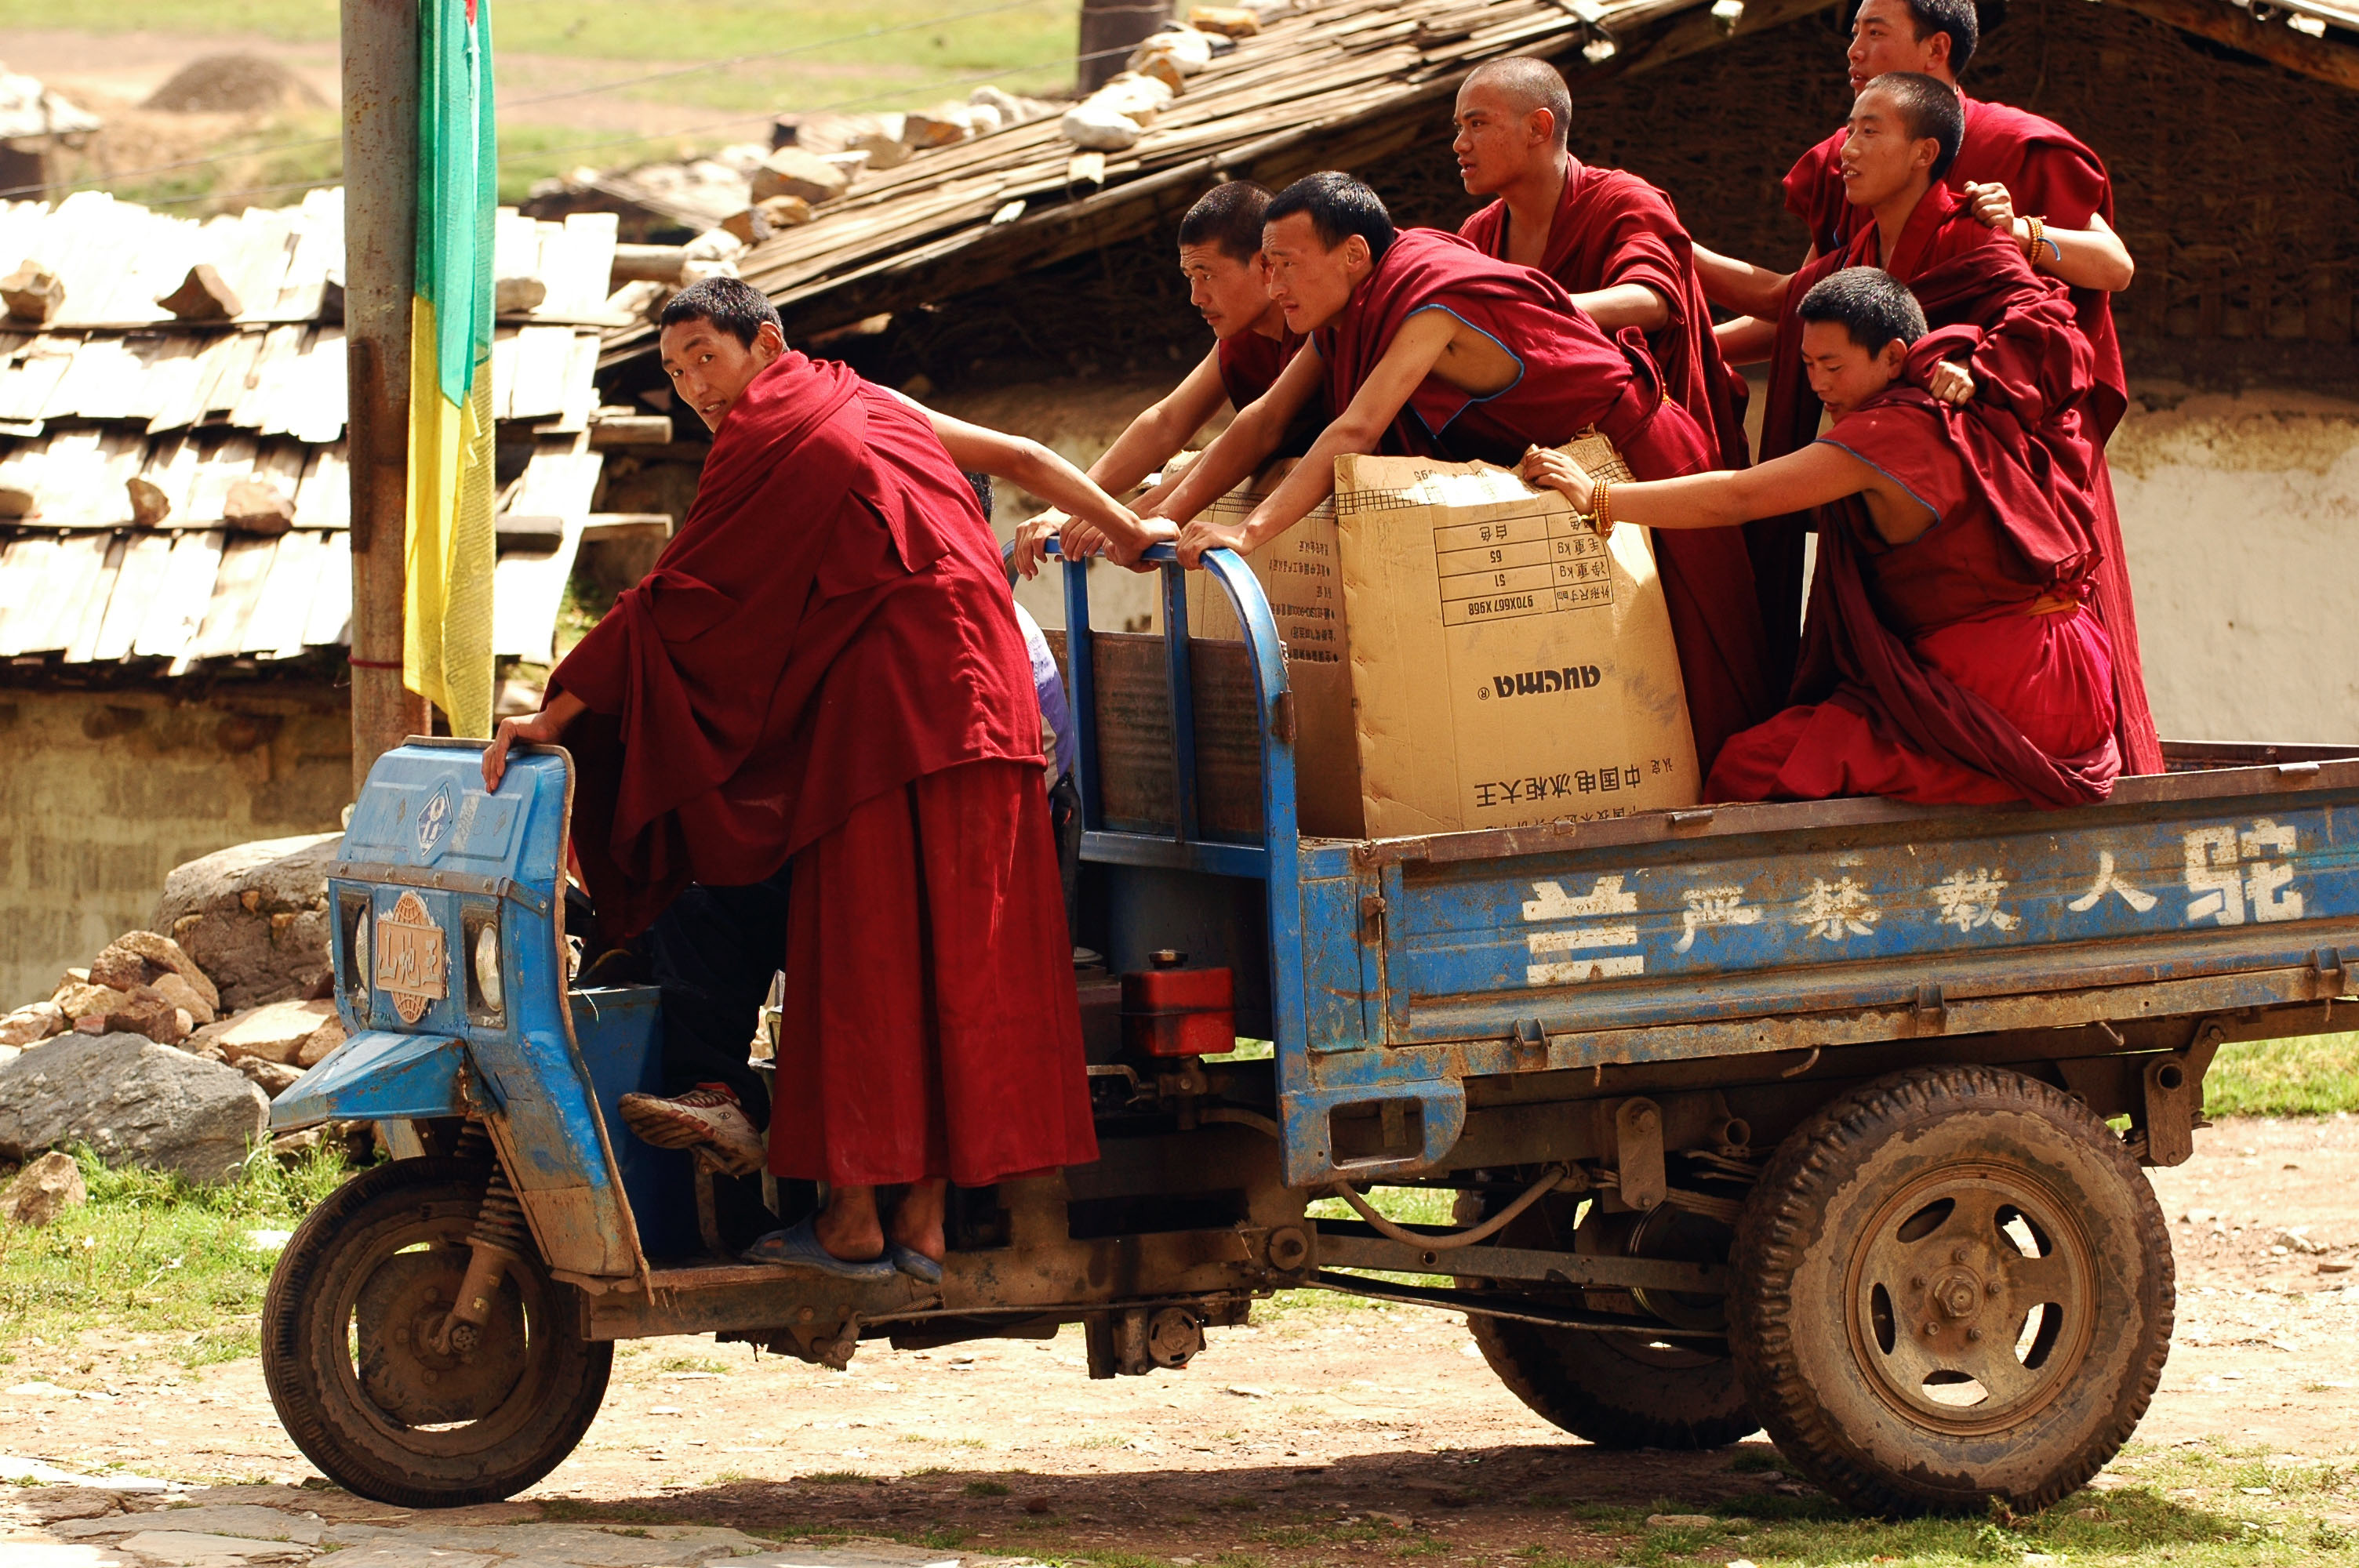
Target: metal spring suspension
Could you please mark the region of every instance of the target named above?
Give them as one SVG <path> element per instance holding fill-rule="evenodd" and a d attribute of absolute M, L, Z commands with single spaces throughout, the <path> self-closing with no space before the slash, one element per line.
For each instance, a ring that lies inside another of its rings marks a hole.
<path fill-rule="evenodd" d="M 491 1160 L 495 1157 L 487 1128 L 481 1120 L 470 1119 L 463 1125 L 458 1136 L 452 1152 L 455 1158 L 476 1161 Z"/>
<path fill-rule="evenodd" d="M 495 1162 L 481 1202 L 469 1239 L 472 1246 L 495 1249 L 513 1256 L 528 1257 L 533 1248 L 519 1200 L 513 1190 L 504 1167 Z"/>

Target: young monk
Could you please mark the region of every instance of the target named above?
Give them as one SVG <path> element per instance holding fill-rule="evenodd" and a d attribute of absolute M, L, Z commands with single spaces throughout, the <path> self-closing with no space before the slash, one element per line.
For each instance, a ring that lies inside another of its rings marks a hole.
<path fill-rule="evenodd" d="M 1263 219 L 1271 193 L 1251 181 L 1232 181 L 1216 186 L 1194 204 L 1181 221 L 1178 239 L 1180 268 L 1189 283 L 1190 299 L 1214 334 L 1214 345 L 1176 389 L 1140 414 L 1088 471 L 1091 479 L 1109 493 L 1123 494 L 1170 460 L 1225 405 L 1242 411 L 1267 391 L 1304 340 L 1287 329 L 1282 311 L 1269 295 L 1262 241 Z M 1012 562 L 1027 578 L 1038 571 L 1044 541 L 1068 521 L 1060 511 L 1031 518 L 1018 530 Z M 1317 409 L 1308 407 L 1281 441 L 1278 450 L 1300 452 L 1317 433 Z M 1169 482 L 1147 492 L 1138 504 L 1149 508 L 1171 488 Z"/>
<path fill-rule="evenodd" d="M 1458 233 L 1490 256 L 1547 272 L 1608 333 L 1628 326 L 1642 332 L 1667 394 L 1712 438 L 1717 467 L 1742 468 L 1749 461 L 1744 422 L 1712 331 L 1711 311 L 1694 273 L 1689 237 L 1667 195 L 1633 174 L 1583 166 L 1569 150 L 1571 97 L 1562 76 L 1544 60 L 1515 57 L 1484 64 L 1469 76 L 1456 98 L 1454 151 L 1467 192 L 1497 198 L 1462 223 Z M 1750 557 L 1741 530 L 1661 535 L 1656 551 L 1678 646 L 1699 662 L 1709 653 L 1718 663 L 1709 678 L 1688 679 L 1691 718 L 1701 747 L 1716 751 L 1718 741 L 1768 716 L 1783 697 L 1783 687 L 1772 687 Z M 1726 712 L 1706 711 L 1704 705 L 1723 696 L 1734 699 Z"/>
<path fill-rule="evenodd" d="M 1559 445 L 1593 425 L 1613 441 L 1635 472 L 1657 478 L 1704 470 L 1714 460 L 1707 436 L 1678 405 L 1664 400 L 1658 373 L 1635 327 L 1610 338 L 1547 275 L 1484 256 L 1457 236 L 1426 229 L 1396 230 L 1380 199 L 1363 182 L 1332 170 L 1305 177 L 1278 194 L 1267 211 L 1263 245 L 1288 328 L 1310 338 L 1266 395 L 1244 411 L 1160 502 L 1147 509 L 1147 532 L 1177 536 L 1181 562 L 1194 567 L 1211 547 L 1250 552 L 1293 524 L 1332 492 L 1337 455 L 1380 452 L 1514 465 L 1531 444 Z M 1196 514 L 1262 464 L 1296 413 L 1321 393 L 1335 415 L 1289 475 L 1238 525 L 1213 524 Z M 1680 650 L 1701 756 L 1711 755 L 1747 703 L 1709 636 L 1682 641 Z M 1087 549 L 1095 535 L 1069 528 L 1066 549 Z"/>
<path fill-rule="evenodd" d="M 2127 407 L 2126 380 L 2111 311 L 2111 296 L 2130 286 L 2135 262 L 2111 225 L 2114 204 L 2108 174 L 2094 152 L 2051 120 L 1960 93 L 1963 127 L 1961 148 L 1942 178 L 1973 218 L 2012 241 L 2031 266 L 2068 286 L 2078 325 L 2094 349 L 2096 384 L 2087 408 L 2090 436 L 2101 451 Z M 1864 0 L 1855 14 L 1846 70 L 1854 95 L 1879 75 L 1899 70 L 1928 75 L 1955 89 L 1980 41 L 1974 0 Z M 2144 685 L 2134 604 L 2109 472 L 2101 469 L 2096 479 L 2106 557 L 2096 599 L 2114 642 L 2126 764 L 2133 773 L 2161 771 L 2161 752 Z M 1809 226 L 1813 242 L 1804 265 L 1840 257 L 1864 221 L 1841 178 L 1848 125 L 1806 153 L 1784 179 L 1787 206 Z M 1757 319 L 1725 324 L 1719 334 L 1732 363 L 1759 359 L 1785 293 L 1784 275 L 1723 258 L 1699 244 L 1695 254 L 1703 287 L 1713 302 Z M 1775 643 L 1777 611 L 1767 611 Z M 1796 297 L 1810 285 L 1798 278 Z"/>
<path fill-rule="evenodd" d="M 1523 465 L 1527 479 L 1560 490 L 1606 534 L 1618 522 L 1669 528 L 1718 526 L 1802 507 L 1815 510 L 1821 540 L 1811 636 L 1791 708 L 1726 745 L 1705 784 L 1706 800 L 1812 799 L 1868 793 L 1928 804 L 2024 801 L 2053 808 L 2106 799 L 2121 769 L 2107 634 L 2087 606 L 2099 555 L 2089 494 L 2055 471 L 2012 412 L 1983 397 L 1952 364 L 1941 400 L 1903 380 L 1925 377 L 1971 334 L 1930 335 L 1917 301 L 1886 272 L 1854 266 L 1821 281 L 1800 301 L 1808 375 L 1834 423 L 1828 436 L 1754 469 L 1646 483 L 1597 483 L 1562 454 L 1535 449 Z"/>
<path fill-rule="evenodd" d="M 773 1173 L 832 1184 L 817 1218 L 764 1238 L 749 1257 L 848 1277 L 940 1277 L 947 1180 L 975 1184 L 1095 1158 L 1062 902 L 1040 773 L 1040 713 L 995 543 L 968 483 L 927 412 L 842 367 L 789 351 L 767 298 L 736 279 L 710 279 L 675 296 L 661 317 L 662 362 L 677 393 L 716 433 L 689 518 L 649 572 L 553 672 L 542 713 L 503 722 L 483 762 L 487 787 L 497 788 L 511 742 L 566 742 L 580 764 L 573 849 L 603 921 L 627 938 L 685 882 L 749 883 L 792 863 L 784 961 L 788 995 L 767 1148 Z M 1129 525 L 1127 513 L 1078 477 L 1063 501 L 1113 528 Z M 875 1189 L 910 1184 L 886 1228 Z"/>

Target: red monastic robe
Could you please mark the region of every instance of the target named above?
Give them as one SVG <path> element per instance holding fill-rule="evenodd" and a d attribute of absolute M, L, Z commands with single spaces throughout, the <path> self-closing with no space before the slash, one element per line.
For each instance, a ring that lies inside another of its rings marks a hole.
<path fill-rule="evenodd" d="M 1933 527 L 1906 546 L 1885 542 L 1858 495 L 1818 511 L 1820 565 L 1813 589 L 1811 636 L 1796 685 L 1797 706 L 1729 741 L 1706 784 L 1707 800 L 1804 799 L 1875 794 L 1925 804 L 1991 804 L 2021 800 L 2053 808 L 2106 799 L 2120 768 L 2111 656 L 2104 628 L 2085 606 L 2099 560 L 2092 499 L 2006 409 L 1981 403 L 1952 410 L 1915 387 L 1897 386 L 1843 420 L 1823 438 L 1891 477 L 1938 514 Z"/>
<path fill-rule="evenodd" d="M 969 486 L 920 412 L 841 365 L 788 352 L 755 378 L 717 432 L 690 515 L 652 569 L 551 674 L 550 691 L 570 690 L 592 710 L 566 734 L 578 765 L 574 850 L 611 940 L 642 929 L 685 882 L 749 883 L 795 860 L 787 968 L 802 981 L 780 1049 L 770 1148 L 777 1173 L 841 1181 L 903 1181 L 946 1173 L 966 1183 L 1095 1158 L 1067 935 L 1041 787 L 1038 701 L 993 537 Z M 813 961 L 822 926 L 897 935 L 893 952 L 861 946 Z M 849 834 L 868 852 L 838 852 Z"/>
<path fill-rule="evenodd" d="M 1571 159 L 1539 267 L 1575 297 L 1625 284 L 1647 286 L 1666 301 L 1671 319 L 1646 340 L 1670 400 L 1680 405 L 1715 440 L 1722 468 L 1745 468 L 1750 458 L 1737 387 L 1717 348 L 1711 310 L 1693 264 L 1691 240 L 1668 195 L 1635 174 L 1587 166 Z M 1462 222 L 1458 233 L 1494 258 L 1507 260 L 1510 218 L 1505 200 L 1494 200 Z"/>
<path fill-rule="evenodd" d="M 1249 328 L 1215 342 L 1217 368 L 1233 408 L 1241 410 L 1267 392 L 1307 339 L 1283 328 L 1280 338 L 1273 339 Z"/>
<path fill-rule="evenodd" d="M 1962 95 L 1965 112 L 1964 139 L 1944 183 L 1961 197 L 1967 183 L 1999 183 L 2008 189 L 2016 211 L 2066 229 L 2087 230 L 2094 218 L 2114 222 L 2114 199 L 2106 168 L 2094 152 L 2058 124 L 2028 112 Z M 2109 471 L 2101 463 L 2096 481 L 2107 560 L 2098 583 L 2096 604 L 2113 639 L 2123 710 L 2126 770 L 2135 773 L 2161 772 L 2164 765 L 2144 685 L 2135 611 Z M 1840 129 L 1799 159 L 1783 181 L 1788 209 L 1807 224 L 1821 256 L 1842 254 L 1861 227 L 1874 228 L 1872 218 L 1845 200 L 1838 157 L 1846 132 Z M 2094 350 L 2096 384 L 2085 409 L 2091 435 L 2100 454 L 2127 407 L 2126 378 L 2107 290 L 2071 287 L 2069 292 L 2078 324 Z"/>
<path fill-rule="evenodd" d="M 1710 470 L 1716 461 L 1710 437 L 1678 404 L 1667 401 L 1658 372 L 1635 328 L 1609 338 L 1548 275 L 1488 256 L 1458 236 L 1423 228 L 1402 231 L 1336 319 L 1311 336 L 1325 363 L 1328 406 L 1343 411 L 1411 314 L 1444 308 L 1500 343 L 1523 367 L 1516 382 L 1501 393 L 1483 399 L 1429 374 L 1396 417 L 1381 447 L 1384 452 L 1516 466 L 1528 446 L 1557 447 L 1593 425 L 1612 440 L 1638 479 L 1661 479 Z M 1701 767 L 1707 768 L 1725 738 L 1775 709 L 1777 691 L 1764 681 L 1757 604 L 1743 577 L 1747 559 L 1740 549 L 1689 546 L 1669 530 L 1654 536 Z"/>

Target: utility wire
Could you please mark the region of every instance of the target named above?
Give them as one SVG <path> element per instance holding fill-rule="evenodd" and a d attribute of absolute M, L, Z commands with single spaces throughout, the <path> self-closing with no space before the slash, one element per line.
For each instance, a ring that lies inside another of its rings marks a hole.
<path fill-rule="evenodd" d="M 497 105 L 501 112 L 615 91 L 629 87 L 746 64 L 810 53 L 897 33 L 919 30 L 1035 5 L 1038 0 L 1003 0 L 998 4 L 953 12 L 772 50 L 725 57 L 625 78 L 523 98 Z M 0 189 L 0 200 L 60 189 L 92 189 L 140 177 L 212 166 L 340 143 L 340 135 L 303 139 L 145 168 L 115 171 L 73 182 L 71 186 L 34 185 Z"/>

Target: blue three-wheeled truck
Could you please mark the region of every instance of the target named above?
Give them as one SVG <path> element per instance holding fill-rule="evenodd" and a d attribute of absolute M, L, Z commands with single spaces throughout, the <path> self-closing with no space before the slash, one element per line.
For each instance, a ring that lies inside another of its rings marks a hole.
<path fill-rule="evenodd" d="M 2046 1504 L 2087 1481 L 2136 1428 L 2168 1356 L 2175 1299 L 2170 1239 L 2141 1168 L 2190 1158 L 2208 1067 L 2223 1044 L 2348 1027 L 2359 924 L 2359 748 L 2177 746 L 2169 775 L 2125 779 L 2101 807 L 1929 810 L 1876 800 L 1712 807 L 1389 840 L 1310 839 L 1297 830 L 1293 702 L 1267 602 L 1235 556 L 1207 557 L 1245 629 L 1242 643 L 1189 639 L 1181 574 L 1164 551 L 1165 635 L 1078 635 L 1063 652 L 1082 733 L 1082 873 L 1076 941 L 1106 956 L 1080 989 L 1102 1159 L 1089 1166 L 954 1194 L 946 1278 L 863 1283 L 736 1260 L 744 1238 L 813 1209 L 811 1186 L 719 1181 L 621 1130 L 617 1097 L 658 1087 L 657 992 L 574 987 L 564 873 L 571 777 L 562 752 L 520 754 L 496 795 L 483 790 L 477 742 L 417 741 L 381 758 L 355 806 L 332 883 L 338 1002 L 351 1039 L 273 1106 L 280 1131 L 341 1118 L 378 1121 L 398 1157 L 348 1181 L 293 1236 L 269 1288 L 263 1335 L 267 1385 L 290 1436 L 328 1476 L 362 1495 L 411 1507 L 475 1503 L 526 1488 L 570 1454 L 597 1413 L 617 1339 L 703 1332 L 841 1368 L 864 1340 L 908 1348 L 1082 1326 L 1093 1378 L 1180 1367 L 1273 1291 L 1316 1287 L 1464 1312 L 1484 1357 L 1530 1408 L 1571 1433 L 1610 1446 L 1709 1447 L 1764 1427 L 1794 1465 L 1851 1505 L 1882 1513 Z M 1395 1224 L 1364 1196 L 1373 1183 L 1453 1192 L 1451 1226 Z M 1085 573 L 1067 571 L 1068 626 L 1090 626 Z M 1358 1219 L 1308 1218 L 1320 1196 L 1343 1197 Z M 1238 1034 L 1274 1043 L 1266 1058 L 1228 1051 Z"/>

